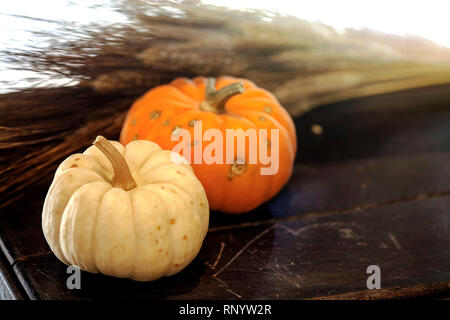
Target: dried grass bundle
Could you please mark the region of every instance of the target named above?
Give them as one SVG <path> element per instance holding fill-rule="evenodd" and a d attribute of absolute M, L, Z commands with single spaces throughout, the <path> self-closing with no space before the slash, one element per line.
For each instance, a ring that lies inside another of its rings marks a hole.
<path fill-rule="evenodd" d="M 192 77 L 197 75 L 214 76 L 225 74 L 245 77 L 272 91 L 292 115 L 296 116 L 318 105 L 356 97 L 450 82 L 450 50 L 421 39 L 410 39 L 384 35 L 366 31 L 348 31 L 342 35 L 328 26 L 261 11 L 241 12 L 203 5 L 196 1 L 168 2 L 133 1 L 113 1 L 113 8 L 127 17 L 128 22 L 109 25 L 69 26 L 60 21 L 51 21 L 59 26 L 52 32 L 34 32 L 49 42 L 49 48 L 36 47 L 25 50 L 4 50 L 0 52 L 0 59 L 17 68 L 47 74 L 56 79 L 65 79 L 77 85 L 55 88 L 29 88 L 0 95 L 0 202 L 3 207 L 18 197 L 26 187 L 48 184 L 57 164 L 69 154 L 85 148 L 98 133 L 111 138 L 117 138 L 126 110 L 137 97 L 151 87 L 181 76 Z"/>

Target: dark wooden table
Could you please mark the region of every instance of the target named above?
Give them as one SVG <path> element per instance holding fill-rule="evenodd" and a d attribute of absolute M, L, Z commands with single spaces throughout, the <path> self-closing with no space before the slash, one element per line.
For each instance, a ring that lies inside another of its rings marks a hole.
<path fill-rule="evenodd" d="M 49 250 L 41 230 L 41 211 L 46 188 L 28 191 L 21 200 L 0 211 L 0 242 L 3 256 L 0 262 L 0 297 L 34 299 L 249 299 L 352 298 L 450 297 L 450 234 L 448 226 L 450 218 L 450 85 L 363 98 L 321 107 L 295 120 L 299 137 L 299 152 L 293 176 L 285 188 L 273 200 L 247 215 L 228 216 L 215 212 L 211 213 L 210 229 L 200 253 L 190 266 L 177 275 L 149 283 L 141 283 L 82 272 L 82 290 L 69 290 L 66 286 L 66 268 Z M 377 264 L 381 270 L 381 290 L 366 290 L 366 267 Z M 310 129 L 315 123 L 323 127 L 322 135 L 313 133 Z"/>

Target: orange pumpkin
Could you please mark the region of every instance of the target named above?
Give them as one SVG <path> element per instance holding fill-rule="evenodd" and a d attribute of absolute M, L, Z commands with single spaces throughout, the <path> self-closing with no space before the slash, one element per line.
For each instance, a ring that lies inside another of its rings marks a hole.
<path fill-rule="evenodd" d="M 275 97 L 249 80 L 224 76 L 217 79 L 198 77 L 193 79 L 179 78 L 166 85 L 161 85 L 150 90 L 134 103 L 128 113 L 121 133 L 120 142 L 125 145 L 135 139 L 146 139 L 157 143 L 164 149 L 172 150 L 180 142 L 171 140 L 172 135 L 180 128 L 186 129 L 194 136 L 194 128 L 200 121 L 203 132 L 211 128 L 219 129 L 226 138 L 226 129 L 269 129 L 279 129 L 279 141 L 270 141 L 270 132 L 265 139 L 265 144 L 259 144 L 259 134 L 257 147 L 267 146 L 269 155 L 271 150 L 279 150 L 278 173 L 271 175 L 261 175 L 261 168 L 269 165 L 249 161 L 250 144 L 248 138 L 244 146 L 238 146 L 236 140 L 231 155 L 235 160 L 222 163 L 206 163 L 192 164 L 195 173 L 203 185 L 212 209 L 228 213 L 243 213 L 253 209 L 276 195 L 285 184 L 291 175 L 297 146 L 295 127 L 291 118 Z M 196 150 L 203 152 L 209 142 L 190 140 L 191 164 Z M 222 153 L 226 155 L 230 150 L 224 140 Z M 274 146 L 279 149 L 269 149 Z"/>

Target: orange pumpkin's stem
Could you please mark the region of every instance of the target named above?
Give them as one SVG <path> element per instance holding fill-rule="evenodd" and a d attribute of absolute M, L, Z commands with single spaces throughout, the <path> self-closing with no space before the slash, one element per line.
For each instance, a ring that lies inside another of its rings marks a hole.
<path fill-rule="evenodd" d="M 98 136 L 93 143 L 108 159 L 111 163 L 113 167 L 114 171 L 114 175 L 111 184 L 115 187 L 119 187 L 127 191 L 131 190 L 137 187 L 136 183 L 132 176 L 128 166 L 124 158 L 116 148 L 106 139 L 102 136 Z"/>
<path fill-rule="evenodd" d="M 206 96 L 206 100 L 200 104 L 200 109 L 204 111 L 209 111 L 217 113 L 226 113 L 225 103 L 232 97 L 238 94 L 242 94 L 244 91 L 244 87 L 243 82 L 238 82 L 230 84 L 216 91 L 215 88 L 215 78 L 208 78 L 206 84 L 205 92 Z"/>

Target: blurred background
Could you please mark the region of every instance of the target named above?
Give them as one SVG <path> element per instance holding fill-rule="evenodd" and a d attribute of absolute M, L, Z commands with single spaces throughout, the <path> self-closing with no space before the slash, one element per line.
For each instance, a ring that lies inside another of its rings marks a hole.
<path fill-rule="evenodd" d="M 329 84 L 319 85 L 312 80 L 320 72 L 322 81 L 344 81 L 339 85 L 347 87 L 381 81 L 396 81 L 378 91 L 393 90 L 398 87 L 418 86 L 400 78 L 430 75 L 435 69 L 427 64 L 441 64 L 448 68 L 450 40 L 447 32 L 450 23 L 446 16 L 450 5 L 444 1 L 367 1 L 345 0 L 337 2 L 329 0 L 309 1 L 241 1 L 231 0 L 173 1 L 142 1 L 98 0 L 58 1 L 52 0 L 34 1 L 21 0 L 2 3 L 0 25 L 1 60 L 0 68 L 1 92 L 33 86 L 47 87 L 79 84 L 81 80 L 91 80 L 100 74 L 73 69 L 79 66 L 95 70 L 96 65 L 86 65 L 95 62 L 105 67 L 107 62 L 97 58 L 117 45 L 116 59 L 121 55 L 136 58 L 135 66 L 166 70 L 170 67 L 156 64 L 175 63 L 178 71 L 180 67 L 192 73 L 210 72 L 241 73 L 245 70 L 247 75 L 250 67 L 263 79 L 273 75 L 272 80 L 265 79 L 273 88 L 273 82 L 286 81 L 279 91 L 280 99 L 284 98 L 291 87 L 300 84 L 323 91 Z M 174 51 L 187 43 L 191 51 L 186 58 L 161 53 Z M 201 63 L 192 61 L 202 55 L 209 59 L 219 59 L 206 61 L 207 70 L 197 70 Z M 374 66 L 392 68 L 389 75 L 374 74 Z M 309 78 L 300 83 L 290 82 L 298 73 Z M 437 74 L 435 79 L 422 79 L 423 83 L 448 81 Z M 120 70 L 123 65 L 108 63 L 109 70 Z M 407 63 L 421 63 L 415 71 Z M 145 52 L 145 46 L 153 47 L 153 51 Z M 289 64 L 291 73 L 281 68 Z M 200 46 L 203 52 L 197 52 Z M 261 61 L 253 61 L 258 57 Z"/>

